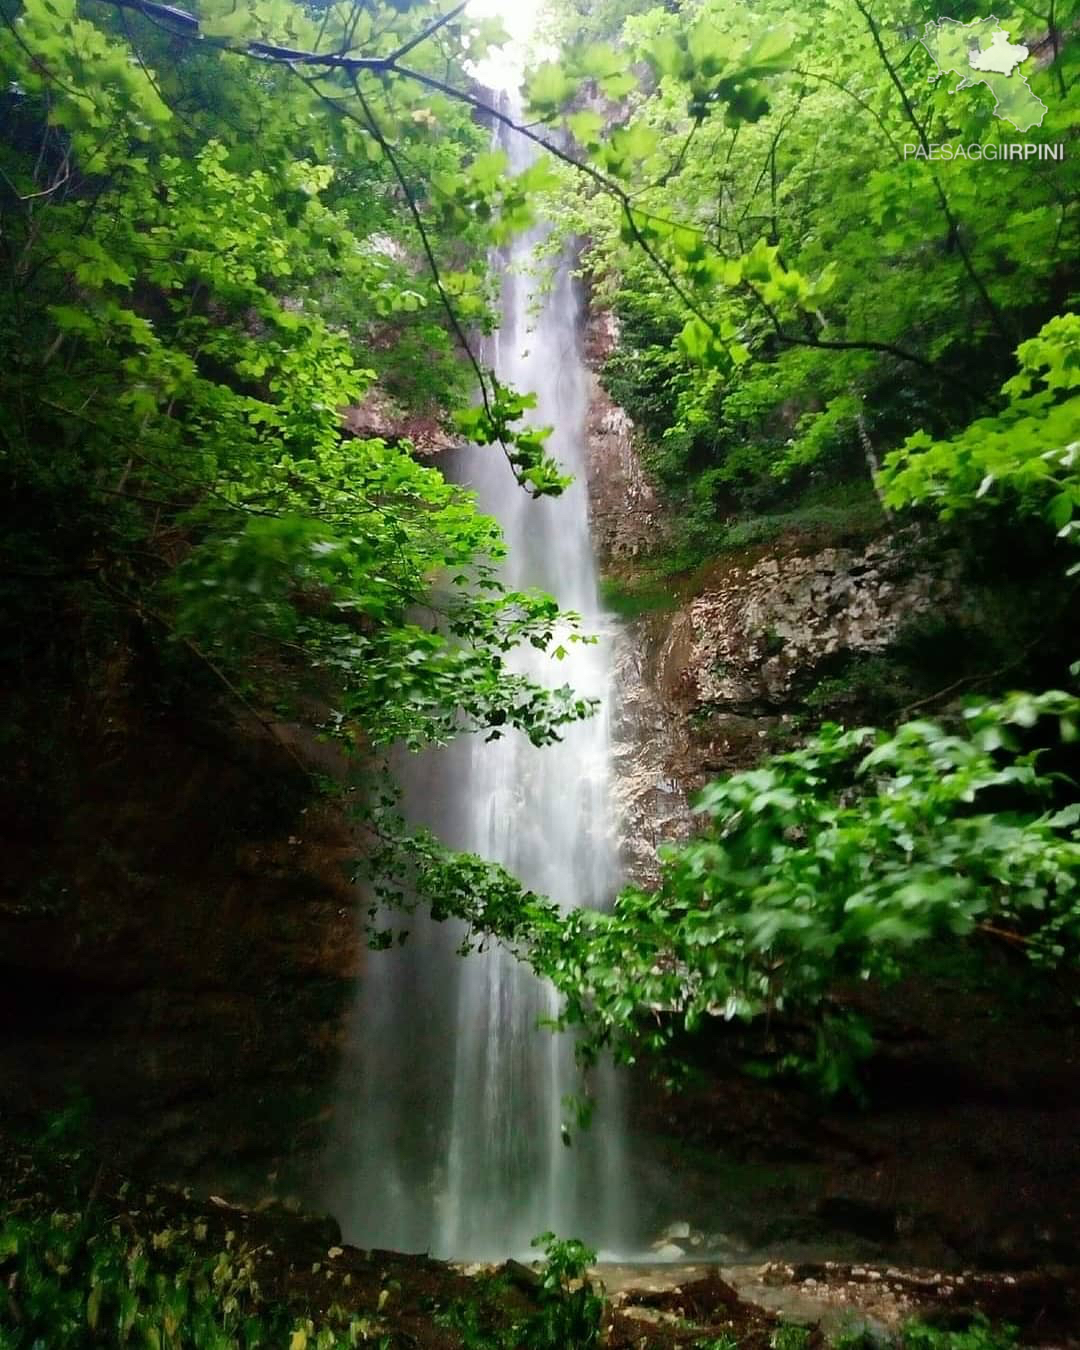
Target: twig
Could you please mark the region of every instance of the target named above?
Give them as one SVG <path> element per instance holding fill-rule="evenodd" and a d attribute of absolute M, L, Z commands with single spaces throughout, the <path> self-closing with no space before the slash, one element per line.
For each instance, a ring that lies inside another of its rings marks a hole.
<path fill-rule="evenodd" d="M 388 55 L 380 57 L 352 57 L 343 52 L 323 53 L 290 48 L 253 39 L 239 47 L 224 43 L 214 43 L 224 49 L 262 59 L 356 71 L 388 72 L 407 54 L 462 13 L 468 4 L 464 1 L 440 17 Z M 182 36 L 202 37 L 199 17 L 175 6 L 159 3 L 155 0 L 105 0 L 116 7 L 131 9 L 147 17 L 178 25 L 183 31 Z"/>
<path fill-rule="evenodd" d="M 966 685 L 981 684 L 996 679 L 1021 665 L 1032 650 L 1043 642 L 1041 637 L 1027 644 L 1016 658 L 995 670 L 986 673 L 961 677 L 937 692 L 920 699 L 900 709 L 898 716 L 902 718 L 912 712 L 938 701 Z"/>
<path fill-rule="evenodd" d="M 952 209 L 937 173 L 930 173 L 951 238 L 955 244 L 967 273 L 986 309 L 995 330 L 1004 342 L 1010 342 L 1010 336 L 1006 330 L 1000 313 L 975 267 L 961 233 L 959 222 Z M 853 0 L 868 26 L 872 39 L 891 81 L 899 94 L 904 109 L 915 130 L 922 148 L 929 159 L 930 149 L 924 126 L 917 116 L 907 91 L 885 49 L 878 27 L 863 0 Z"/>
<path fill-rule="evenodd" d="M 1010 942 L 1026 946 L 1032 945 L 1032 939 L 1023 935 L 1007 930 L 1002 929 L 984 922 L 977 925 L 978 930 Z"/>

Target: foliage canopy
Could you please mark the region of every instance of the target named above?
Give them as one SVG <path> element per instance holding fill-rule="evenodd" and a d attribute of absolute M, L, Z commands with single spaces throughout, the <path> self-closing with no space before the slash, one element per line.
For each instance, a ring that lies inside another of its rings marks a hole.
<path fill-rule="evenodd" d="M 606 379 L 652 440 L 651 465 L 688 508 L 688 537 L 706 549 L 718 518 L 871 472 L 885 508 L 967 516 L 1002 506 L 1055 532 L 1067 567 L 1079 500 L 1077 367 L 1075 159 L 973 166 L 905 157 L 904 144 L 999 142 L 1008 135 L 982 96 L 949 97 L 905 16 L 860 0 L 821 0 L 801 10 L 709 0 L 678 6 L 557 0 L 550 19 L 564 50 L 530 74 L 521 132 L 553 153 L 515 178 L 478 123 L 468 70 L 499 34 L 453 8 L 439 18 L 408 0 L 357 5 L 203 0 L 196 13 L 94 0 L 0 0 L 5 126 L 0 148 L 6 292 L 0 306 L 0 430 L 6 498 L 2 587 L 22 628 L 6 641 L 23 665 L 41 657 L 40 615 L 52 609 L 92 615 L 104 631 L 138 628 L 162 661 L 200 670 L 265 724 L 303 710 L 351 751 L 444 742 L 461 731 L 520 732 L 541 746 L 592 708 L 568 688 L 543 688 L 514 673 L 506 656 L 522 641 L 550 650 L 568 620 L 551 596 L 505 589 L 499 528 L 399 434 L 345 436 L 341 411 L 377 394 L 503 452 L 525 492 L 554 496 L 566 482 L 528 418 L 530 394 L 504 388 L 476 361 L 469 338 L 493 322 L 485 252 L 542 215 L 588 240 L 584 263 L 624 324 Z M 816 1016 L 826 1037 L 840 983 L 894 977 L 919 943 L 996 933 L 1044 966 L 1076 958 L 1077 811 L 1031 728 L 1054 725 L 1053 746 L 1075 740 L 1076 696 L 1054 691 L 1004 696 L 969 709 L 961 725 L 916 720 L 888 733 L 825 726 L 801 749 L 709 787 L 700 802 L 701 837 L 664 853 L 661 889 L 625 892 L 611 913 L 561 912 L 484 859 L 455 856 L 377 806 L 376 891 L 507 941 L 562 991 L 566 1021 L 629 1058 L 659 1012 L 750 1017 L 782 1006 Z M 1050 110 L 1035 140 L 1066 139 L 1076 126 L 1074 15 L 1070 7 L 1002 19 L 1014 34 L 1044 25 L 1046 58 L 1031 78 Z"/>

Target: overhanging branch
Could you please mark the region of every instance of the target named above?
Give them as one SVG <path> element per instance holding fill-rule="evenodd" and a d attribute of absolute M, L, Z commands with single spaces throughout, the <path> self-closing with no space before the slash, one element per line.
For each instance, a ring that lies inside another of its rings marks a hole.
<path fill-rule="evenodd" d="M 664 258 L 654 248 L 639 225 L 638 218 L 676 225 L 635 206 L 632 194 L 605 173 L 536 133 L 528 124 L 521 123 L 467 91 L 458 89 L 444 80 L 401 64 L 404 57 L 465 11 L 467 0 L 462 1 L 386 56 L 354 56 L 345 51 L 323 53 L 294 49 L 254 40 L 238 44 L 214 40 L 218 49 L 255 59 L 281 63 L 300 75 L 300 67 L 342 70 L 351 75 L 357 95 L 361 94 L 355 82 L 360 73 L 394 74 L 463 103 L 522 136 L 587 177 L 619 204 L 630 236 L 680 302 L 718 338 L 722 337 L 716 324 L 705 313 Z M 930 361 L 893 344 L 870 341 L 825 340 L 786 334 L 772 312 L 768 313 L 779 340 L 787 344 L 849 350 L 876 351 L 929 370 L 935 369 Z M 107 4 L 140 12 L 157 23 L 171 23 L 184 37 L 202 39 L 200 20 L 191 13 L 158 0 L 102 0 Z M 315 88 L 314 92 L 340 114 L 352 117 L 373 134 L 401 182 L 400 165 L 366 109 L 364 118 L 357 117 Z M 460 326 L 434 268 L 436 283 L 455 329 L 461 337 Z M 416 205 L 406 185 L 402 186 L 415 221 L 417 217 Z M 433 261 L 421 223 L 417 221 L 430 265 Z M 475 366 L 476 360 L 466 342 L 464 348 Z M 486 406 L 486 390 L 480 380 Z"/>
<path fill-rule="evenodd" d="M 378 57 L 351 56 L 346 52 L 321 53 L 290 48 L 253 39 L 237 46 L 224 41 L 215 44 L 226 50 L 261 59 L 355 71 L 387 72 L 395 67 L 396 63 L 439 30 L 462 14 L 468 3 L 463 0 L 456 7 L 442 15 L 390 54 Z M 199 17 L 172 5 L 160 3 L 156 0 L 103 0 L 114 7 L 131 9 L 159 22 L 175 25 L 184 36 L 204 38 Z"/>

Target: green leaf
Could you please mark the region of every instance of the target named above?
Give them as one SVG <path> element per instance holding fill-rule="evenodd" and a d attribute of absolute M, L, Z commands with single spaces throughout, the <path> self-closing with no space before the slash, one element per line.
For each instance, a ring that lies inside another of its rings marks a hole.
<path fill-rule="evenodd" d="M 567 124 L 575 139 L 585 146 L 592 146 L 599 143 L 605 124 L 604 118 L 596 111 L 589 109 L 584 109 L 570 115 L 567 119 Z"/>
<path fill-rule="evenodd" d="M 558 63 L 549 61 L 542 64 L 529 78 L 526 83 L 527 106 L 530 113 L 541 116 L 548 115 L 556 111 L 574 95 L 578 84 Z"/>

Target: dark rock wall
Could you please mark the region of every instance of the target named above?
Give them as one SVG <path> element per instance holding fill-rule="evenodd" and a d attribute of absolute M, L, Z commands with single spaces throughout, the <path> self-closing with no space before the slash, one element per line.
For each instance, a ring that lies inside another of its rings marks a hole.
<path fill-rule="evenodd" d="M 302 739 L 296 728 L 279 727 L 276 735 L 211 694 L 207 702 L 147 707 L 136 654 L 119 644 L 81 687 L 64 690 L 61 676 L 21 697 L 23 711 L 54 717 L 47 748 L 26 743 L 9 761 L 2 783 L 6 865 L 0 907 L 0 1114 L 11 1124 L 30 1129 L 77 1098 L 89 1101 L 88 1133 L 118 1162 L 180 1179 L 271 1191 L 312 1170 L 357 970 L 354 899 L 346 868 L 355 851 L 343 821 L 313 797 L 303 774 L 278 739 Z"/>

